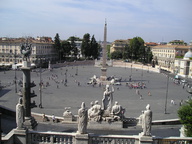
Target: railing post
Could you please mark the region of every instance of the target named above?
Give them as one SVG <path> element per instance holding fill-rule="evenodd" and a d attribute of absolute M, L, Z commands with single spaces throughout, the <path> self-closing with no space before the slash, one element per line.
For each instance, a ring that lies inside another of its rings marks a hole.
<path fill-rule="evenodd" d="M 153 144 L 153 141 L 152 136 L 144 136 L 140 134 L 139 137 L 139 144 Z"/>
<path fill-rule="evenodd" d="M 89 144 L 89 135 L 87 134 L 76 134 L 75 138 L 76 140 L 75 139 L 75 144 Z"/>

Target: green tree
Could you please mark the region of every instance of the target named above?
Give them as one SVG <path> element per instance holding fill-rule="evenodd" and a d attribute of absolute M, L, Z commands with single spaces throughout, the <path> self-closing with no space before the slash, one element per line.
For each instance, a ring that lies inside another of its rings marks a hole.
<path fill-rule="evenodd" d="M 182 105 L 178 111 L 178 115 L 182 124 L 183 124 L 185 129 L 185 133 L 187 137 L 192 137 L 192 100 L 188 100 L 190 101 L 186 102 L 186 104 Z"/>
<path fill-rule="evenodd" d="M 86 33 L 83 37 L 81 48 L 81 52 L 84 57 L 87 58 L 91 55 L 90 52 L 90 34 Z"/>
<path fill-rule="evenodd" d="M 56 35 L 54 39 L 54 47 L 57 51 L 58 55 L 58 57 L 61 61 L 62 55 L 61 54 L 63 53 L 61 47 L 61 45 L 60 38 L 58 33 L 56 33 Z"/>
<path fill-rule="evenodd" d="M 130 49 L 132 53 L 131 56 L 132 56 L 132 60 L 138 60 L 141 59 L 139 60 L 143 59 L 143 53 L 145 48 L 144 45 L 144 40 L 140 37 L 134 37 L 134 38 L 130 40 Z"/>
<path fill-rule="evenodd" d="M 111 59 L 122 59 L 122 52 L 120 51 L 115 51 L 111 53 Z"/>
<path fill-rule="evenodd" d="M 71 54 L 75 57 L 73 58 L 77 59 L 77 56 L 79 53 L 78 49 L 75 42 L 75 37 L 71 37 Z"/>
<path fill-rule="evenodd" d="M 98 58 L 100 50 L 99 44 L 96 42 L 94 35 L 93 35 L 91 39 L 90 46 L 90 51 L 91 57 L 95 59 Z"/>
<path fill-rule="evenodd" d="M 71 46 L 70 42 L 69 42 L 65 40 L 61 42 L 62 52 L 63 50 L 63 56 L 65 57 L 70 55 L 71 53 Z"/>
<path fill-rule="evenodd" d="M 131 59 L 131 56 L 132 52 L 130 46 L 128 44 L 126 45 L 125 46 L 123 54 L 123 59 Z"/>

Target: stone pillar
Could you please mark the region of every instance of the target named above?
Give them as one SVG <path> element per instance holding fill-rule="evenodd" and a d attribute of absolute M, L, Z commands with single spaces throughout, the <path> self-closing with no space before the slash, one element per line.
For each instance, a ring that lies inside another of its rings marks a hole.
<path fill-rule="evenodd" d="M 15 129 L 14 132 L 14 143 L 19 143 L 20 144 L 20 143 L 24 144 L 28 144 L 31 143 L 27 138 L 27 130 L 19 130 Z"/>
<path fill-rule="evenodd" d="M 33 129 L 37 126 L 37 122 L 35 120 L 31 115 L 31 81 L 30 70 L 31 72 L 30 62 L 26 61 L 23 61 L 23 67 L 21 67 L 21 69 L 23 72 L 23 98 L 24 114 L 24 127 L 29 129 Z"/>
<path fill-rule="evenodd" d="M 76 142 L 74 143 L 79 144 L 88 144 L 89 142 L 89 135 L 87 134 L 76 134 L 75 138 L 76 140 Z"/>
<path fill-rule="evenodd" d="M 105 81 L 107 78 L 107 73 L 106 75 L 107 70 L 106 65 L 106 59 L 107 61 L 106 55 L 107 43 L 106 45 L 107 39 L 107 24 L 105 21 L 104 34 L 104 38 L 103 51 L 102 62 L 101 75 L 100 79 L 103 81 Z"/>
<path fill-rule="evenodd" d="M 23 62 L 23 67 L 21 67 L 21 69 L 23 72 L 23 102 L 25 114 L 24 113 L 25 117 L 29 117 L 31 116 L 31 112 L 30 103 L 31 103 L 30 96 L 30 82 L 31 84 L 30 80 L 31 82 L 30 77 L 30 70 L 31 70 L 30 66 L 30 62 L 24 61 Z"/>
<path fill-rule="evenodd" d="M 2 134 L 1 125 L 1 116 L 2 114 L 0 112 L 0 144 L 1 144 L 1 138 Z"/>

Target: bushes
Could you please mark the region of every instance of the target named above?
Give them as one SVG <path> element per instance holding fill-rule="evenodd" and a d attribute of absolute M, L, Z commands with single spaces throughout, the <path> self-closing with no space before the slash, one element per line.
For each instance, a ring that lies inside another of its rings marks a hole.
<path fill-rule="evenodd" d="M 187 137 L 192 137 L 192 100 L 188 100 L 190 101 L 186 102 L 186 104 L 182 105 L 178 111 L 178 115 L 182 124 L 183 124 L 185 129 L 185 133 Z"/>

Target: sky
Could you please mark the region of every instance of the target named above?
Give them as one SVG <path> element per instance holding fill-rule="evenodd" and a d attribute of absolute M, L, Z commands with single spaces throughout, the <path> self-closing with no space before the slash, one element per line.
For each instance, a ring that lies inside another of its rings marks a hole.
<path fill-rule="evenodd" d="M 94 36 L 97 41 L 104 39 L 104 28 L 105 20 L 107 23 L 107 41 L 112 42 L 118 39 L 129 39 L 137 36 L 143 38 L 145 42 L 168 42 L 172 40 L 183 40 L 188 43 L 192 40 L 192 0 L 0 0 L 0 37 L 22 37 L 29 36 L 33 37 L 42 36 L 48 36 L 54 38 L 57 32 L 62 40 L 68 39 L 71 36 L 76 36 L 82 38 L 84 34 L 88 33 L 92 36 Z"/>

